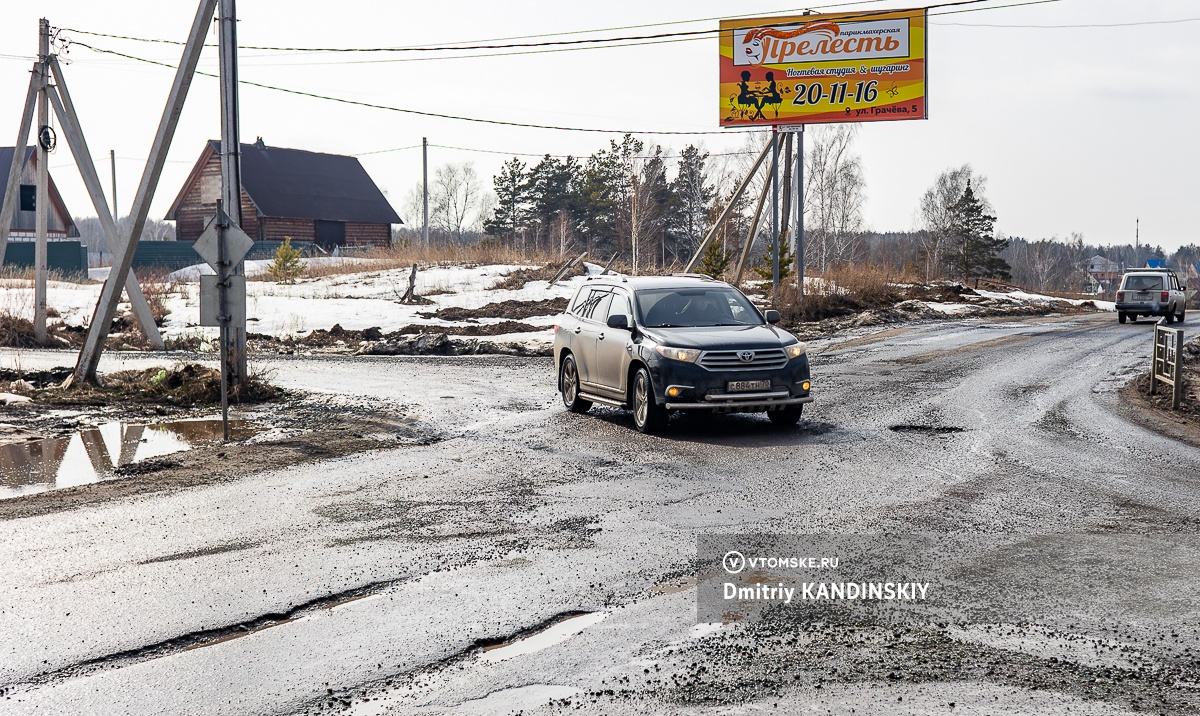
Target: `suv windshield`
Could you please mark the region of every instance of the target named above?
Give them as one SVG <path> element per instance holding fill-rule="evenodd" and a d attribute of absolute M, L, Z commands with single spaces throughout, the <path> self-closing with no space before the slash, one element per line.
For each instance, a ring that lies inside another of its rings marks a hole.
<path fill-rule="evenodd" d="M 1130 275 L 1125 278 L 1123 290 L 1132 291 L 1160 291 L 1163 287 L 1163 281 L 1161 276 L 1155 275 Z"/>
<path fill-rule="evenodd" d="M 639 290 L 636 294 L 637 307 L 643 327 L 686 327 L 760 325 L 764 322 L 760 314 L 741 293 L 728 288 L 710 287 L 672 288 Z"/>

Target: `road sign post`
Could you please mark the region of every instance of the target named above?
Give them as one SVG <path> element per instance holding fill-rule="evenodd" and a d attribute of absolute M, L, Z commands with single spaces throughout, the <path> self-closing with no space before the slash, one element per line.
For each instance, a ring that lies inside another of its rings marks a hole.
<path fill-rule="evenodd" d="M 226 442 L 229 438 L 228 417 L 228 389 L 230 377 L 230 355 L 229 336 L 231 330 L 246 330 L 246 292 L 245 276 L 234 274 L 234 267 L 239 264 L 253 246 L 253 240 L 231 222 L 224 210 L 223 199 L 216 202 L 216 215 L 211 219 L 193 248 L 214 270 L 215 276 L 201 276 L 200 299 L 200 325 L 205 326 L 218 326 L 220 330 L 221 393 L 223 437 Z"/>

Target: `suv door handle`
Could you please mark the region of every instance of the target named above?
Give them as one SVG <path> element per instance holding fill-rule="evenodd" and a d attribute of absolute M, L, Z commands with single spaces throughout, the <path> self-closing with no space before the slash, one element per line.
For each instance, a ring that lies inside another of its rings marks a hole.
<path fill-rule="evenodd" d="M 605 334 L 603 333 L 599 333 L 598 336 L 598 340 L 604 340 L 605 336 Z"/>
<path fill-rule="evenodd" d="M 581 333 L 581 326 L 576 326 L 574 330 L 574 333 L 577 334 L 577 335 Z"/>

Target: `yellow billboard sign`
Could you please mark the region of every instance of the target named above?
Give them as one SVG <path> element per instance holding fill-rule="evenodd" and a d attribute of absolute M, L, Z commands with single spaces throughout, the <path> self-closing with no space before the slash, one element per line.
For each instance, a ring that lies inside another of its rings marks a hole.
<path fill-rule="evenodd" d="M 742 19 L 720 22 L 720 125 L 729 126 L 876 121 L 926 118 L 926 10 L 925 9 Z"/>

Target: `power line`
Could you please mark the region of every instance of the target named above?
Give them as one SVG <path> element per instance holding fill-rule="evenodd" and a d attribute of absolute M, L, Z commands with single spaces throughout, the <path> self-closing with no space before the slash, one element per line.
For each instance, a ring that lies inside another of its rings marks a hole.
<path fill-rule="evenodd" d="M 239 49 L 288 52 L 328 52 L 332 53 L 383 52 L 415 52 L 449 50 L 494 49 L 527 47 L 566 44 L 611 42 L 638 38 L 629 37 L 607 38 L 597 38 L 569 41 L 548 41 L 540 43 L 484 44 L 612 31 L 734 19 L 748 15 L 763 17 L 801 13 L 803 9 L 785 11 L 773 11 L 761 13 L 732 15 L 592 29 L 507 37 L 472 41 L 449 41 L 436 46 L 422 45 L 386 47 L 290 47 L 239 45 Z M 64 31 L 99 37 L 160 44 L 183 45 L 181 41 L 157 38 L 150 38 L 90 31 L 73 28 L 59 28 Z M 808 8 L 818 10 L 882 2 L 886 0 L 856 0 Z M 672 34 L 644 36 L 648 37 L 671 36 Z M 205 47 L 216 47 L 216 44 L 206 44 Z M 711 33 L 712 29 L 696 32 Z M 971 0 L 975 2 L 983 2 L 988 0 Z"/>
<path fill-rule="evenodd" d="M 497 150 L 474 148 L 435 144 L 430 143 L 428 147 L 468 152 L 493 154 L 516 157 L 532 157 L 537 158 L 548 157 L 558 159 L 580 159 L 585 157 L 572 154 L 531 153 L 525 152 L 510 152 Z M 417 149 L 422 148 L 421 144 L 404 147 L 364 152 L 353 155 L 359 157 Z M 736 151 L 738 152 L 708 153 L 709 157 L 752 155 L 756 152 Z M 632 157 L 636 159 L 677 159 L 680 155 L 647 155 Z"/>
<path fill-rule="evenodd" d="M 529 54 L 528 49 L 545 48 L 542 52 L 561 51 L 568 48 L 574 49 L 620 47 L 704 38 L 719 34 L 721 29 L 709 29 L 612 37 L 497 44 L 451 44 L 419 46 L 352 48 L 344 47 L 306 47 L 240 46 L 239 49 L 281 52 L 368 53 L 389 52 L 459 52 L 469 50 L 515 49 L 528 51 L 502 54 Z M 88 35 L 144 42 L 179 45 L 180 41 L 100 33 L 70 28 L 60 28 L 65 31 Z M 1030 0 L 1010 4 L 929 14 L 933 16 L 981 10 L 1000 9 L 1057 2 L 1063 0 Z M 909 9 L 927 10 L 977 4 L 996 0 L 956 0 Z M 899 10 L 871 10 L 873 11 L 832 13 L 849 18 L 857 18 L 903 11 Z M 365 62 L 389 62 L 412 61 L 412 59 L 370 60 Z M 497 54 L 481 54 L 460 57 L 491 57 Z M 832 5 L 825 8 L 863 3 L 859 2 Z M 326 64 L 352 64 L 331 62 Z M 881 0 L 865 0 L 875 2 Z"/>
<path fill-rule="evenodd" d="M 737 129 L 676 131 L 620 130 L 575 127 L 486 119 L 404 108 L 357 100 L 353 100 L 245 80 L 239 80 L 239 84 L 300 96 L 354 106 L 358 106 L 418 116 L 502 126 L 561 131 L 571 131 L 606 134 L 628 134 L 689 136 L 712 135 L 726 135 L 737 133 Z M 98 53 L 107 54 L 144 63 L 176 69 L 175 65 L 93 46 L 84 42 L 74 41 L 75 44 Z M 1029 1 L 997 6 L 962 9 L 936 14 L 947 14 L 1059 2 L 1063 0 L 1027 0 Z M 945 2 L 914 9 L 927 11 L 934 8 L 955 7 L 993 1 L 989 0 L 960 0 L 953 2 Z M 886 10 L 855 14 L 855 17 L 867 16 L 895 12 Z M 197 70 L 195 74 L 217 78 L 214 74 Z"/>
<path fill-rule="evenodd" d="M 477 118 L 418 110 L 330 96 L 239 79 L 239 84 L 295 95 L 350 105 L 441 119 L 447 119 L 485 124 L 525 128 L 610 134 L 691 135 L 727 135 L 738 132 L 725 130 L 661 131 L 639 130 L 624 130 L 569 127 Z M 174 65 L 110 50 L 95 47 L 77 40 L 74 44 L 96 52 L 113 55 L 140 62 L 176 69 Z M 197 70 L 195 74 L 217 79 L 215 74 Z"/>
<path fill-rule="evenodd" d="M 930 23 L 943 26 L 1030 29 L 1067 29 L 1090 28 L 1109 28 L 1143 26 L 1162 25 L 1195 22 L 1200 21 L 1200 17 L 1150 21 L 1139 21 L 1115 23 L 1070 24 L 1048 25 L 1026 24 L 996 24 L 974 23 L 958 23 L 948 22 Z"/>

